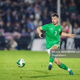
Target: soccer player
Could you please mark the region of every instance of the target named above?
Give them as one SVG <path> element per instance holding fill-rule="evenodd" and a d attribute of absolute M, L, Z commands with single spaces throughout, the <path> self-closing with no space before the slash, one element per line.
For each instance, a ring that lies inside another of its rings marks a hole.
<path fill-rule="evenodd" d="M 59 16 L 56 14 L 52 14 L 51 17 L 52 23 L 51 23 L 38 27 L 37 30 L 38 33 L 40 38 L 42 38 L 42 34 L 43 36 L 42 32 L 43 31 L 41 30 L 46 31 L 46 47 L 50 58 L 49 59 L 49 63 L 48 70 L 51 70 L 52 68 L 53 61 L 54 62 L 61 68 L 69 72 L 70 75 L 73 75 L 73 73 L 71 69 L 66 66 L 66 65 L 61 62 L 60 62 L 59 58 L 57 58 L 55 57 L 56 51 L 57 50 L 59 49 L 60 45 L 59 35 L 60 36 L 62 36 L 74 38 L 75 36 L 76 35 L 62 32 L 62 27 L 59 25 L 58 24 Z"/>

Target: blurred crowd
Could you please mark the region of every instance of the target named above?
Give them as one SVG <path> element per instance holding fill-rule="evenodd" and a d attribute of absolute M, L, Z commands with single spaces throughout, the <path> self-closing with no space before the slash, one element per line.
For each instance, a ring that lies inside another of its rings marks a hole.
<path fill-rule="evenodd" d="M 4 50 L 9 49 L 31 49 L 32 42 L 34 38 L 38 38 L 38 35 L 36 31 L 36 28 L 41 25 L 47 24 L 51 22 L 50 15 L 53 12 L 57 12 L 57 0 L 0 0 L 0 49 L 6 49 Z M 61 0 L 61 21 L 63 29 L 64 32 L 71 33 L 80 34 L 80 0 Z M 64 38 L 62 38 L 62 42 L 64 41 L 65 43 L 66 44 L 66 39 Z M 67 46 L 65 44 L 65 47 Z M 76 40 L 75 41 L 76 43 Z"/>

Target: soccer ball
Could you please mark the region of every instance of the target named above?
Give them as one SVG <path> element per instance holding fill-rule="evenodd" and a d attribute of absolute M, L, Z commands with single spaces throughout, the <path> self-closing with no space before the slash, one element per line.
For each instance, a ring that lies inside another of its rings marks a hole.
<path fill-rule="evenodd" d="M 24 67 L 25 66 L 25 62 L 24 59 L 19 59 L 17 62 L 18 67 Z"/>

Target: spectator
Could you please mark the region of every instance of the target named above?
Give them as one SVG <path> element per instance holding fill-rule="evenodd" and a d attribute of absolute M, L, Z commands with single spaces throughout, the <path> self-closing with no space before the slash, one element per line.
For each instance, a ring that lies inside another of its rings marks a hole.
<path fill-rule="evenodd" d="M 75 3 L 74 0 L 70 0 L 72 1 L 69 3 L 69 11 L 70 13 L 78 11 L 77 10 L 77 8 Z"/>
<path fill-rule="evenodd" d="M 78 23 L 74 23 L 73 33 L 80 36 L 80 29 L 77 24 Z M 74 41 L 75 43 L 75 48 L 78 49 L 79 48 L 80 50 L 80 42 L 79 44 L 80 40 L 80 37 L 75 37 Z"/>
<path fill-rule="evenodd" d="M 62 29 L 63 27 L 62 31 L 66 33 L 69 33 L 69 27 L 68 27 L 66 22 L 63 22 L 62 25 Z M 61 37 L 61 46 L 62 46 L 63 41 L 65 43 L 64 46 L 65 51 L 66 50 L 67 38 L 65 37 Z M 60 47 L 60 48 L 61 48 L 61 47 Z"/>
<path fill-rule="evenodd" d="M 12 34 L 13 30 L 13 27 L 11 26 L 11 22 L 7 22 L 5 28 L 4 27 L 6 33 L 7 32 L 11 32 Z"/>
<path fill-rule="evenodd" d="M 34 22 L 35 30 L 34 31 L 35 37 L 39 37 L 38 36 L 37 30 L 36 30 L 38 26 L 42 25 L 42 21 L 40 19 L 39 15 L 36 15 Z"/>
<path fill-rule="evenodd" d="M 57 1 L 53 0 L 41 0 L 43 1 L 39 0 L 0 0 L 0 30 L 4 35 L 5 39 L 11 37 L 11 35 L 14 39 L 18 37 L 18 41 L 20 41 L 19 39 L 21 39 L 20 37 L 25 37 L 25 42 L 27 41 L 28 42 L 27 46 L 28 45 L 30 41 L 26 38 L 30 37 L 28 38 L 33 41 L 35 35 L 35 38 L 38 38 L 36 31 L 36 27 L 40 25 L 42 25 L 50 23 L 51 21 L 49 16 L 52 11 L 57 12 Z M 73 27 L 74 29 L 74 24 L 76 21 L 78 26 L 79 25 L 80 27 L 80 10 L 79 5 L 80 1 L 78 0 L 61 0 L 61 20 L 63 21 L 67 21 L 66 27 L 67 25 L 71 34 L 72 32 Z M 27 49 L 27 48 L 24 42 L 25 48 L 23 49 Z"/>
<path fill-rule="evenodd" d="M 8 49 L 13 50 L 17 50 L 18 49 L 18 45 L 16 41 L 12 38 L 11 40 L 10 38 L 10 44 L 9 42 L 10 48 Z"/>
<path fill-rule="evenodd" d="M 67 17 L 67 22 L 66 20 L 67 25 L 69 28 L 69 33 L 73 34 L 72 33 L 72 26 L 69 19 Z"/>
<path fill-rule="evenodd" d="M 13 32 L 19 32 L 20 34 L 21 30 L 21 27 L 19 23 L 17 22 L 16 21 L 13 25 Z"/>
<path fill-rule="evenodd" d="M 6 13 L 5 18 L 6 20 L 4 21 L 11 22 L 11 18 L 12 18 L 11 14 L 11 10 L 9 8 Z"/>
<path fill-rule="evenodd" d="M 40 17 L 37 13 L 34 21 L 34 24 L 35 28 L 36 28 L 41 25 L 42 25 L 42 20 L 41 22 Z"/>
<path fill-rule="evenodd" d="M 19 16 L 17 12 L 17 10 L 15 10 L 12 12 L 12 16 L 13 22 L 17 22 L 15 21 L 19 22 L 20 21 Z"/>
<path fill-rule="evenodd" d="M 34 25 L 30 17 L 29 19 L 28 17 L 26 27 L 28 30 L 29 28 L 31 32 L 32 31 L 34 30 Z"/>
<path fill-rule="evenodd" d="M 4 23 L 2 19 L 0 19 L 0 29 L 4 29 Z"/>
<path fill-rule="evenodd" d="M 0 34 L 0 50 L 4 50 L 5 46 L 5 38 L 2 33 L 1 31 Z"/>
<path fill-rule="evenodd" d="M 42 24 L 44 25 L 49 23 L 50 21 L 50 19 L 48 15 L 48 9 L 47 8 L 43 11 L 45 12 L 41 15 L 43 15 L 42 18 Z"/>

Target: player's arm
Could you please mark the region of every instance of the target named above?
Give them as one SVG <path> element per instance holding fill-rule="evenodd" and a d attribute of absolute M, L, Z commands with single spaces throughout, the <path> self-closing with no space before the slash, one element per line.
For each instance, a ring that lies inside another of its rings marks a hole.
<path fill-rule="evenodd" d="M 37 28 L 37 32 L 38 32 L 40 38 L 42 38 L 42 27 L 41 26 Z"/>
<path fill-rule="evenodd" d="M 71 34 L 63 32 L 62 32 L 61 36 L 68 37 L 74 38 L 75 36 L 75 34 Z"/>

